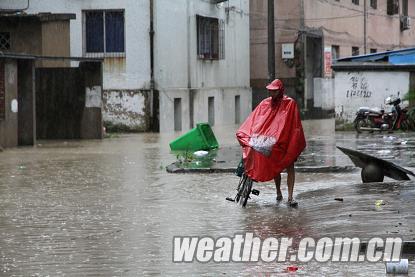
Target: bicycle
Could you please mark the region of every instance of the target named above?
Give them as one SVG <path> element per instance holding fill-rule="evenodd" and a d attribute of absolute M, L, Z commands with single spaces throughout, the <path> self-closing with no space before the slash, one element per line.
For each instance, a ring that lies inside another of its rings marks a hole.
<path fill-rule="evenodd" d="M 250 197 L 251 193 L 254 195 L 258 196 L 260 192 L 257 190 L 252 188 L 254 182 L 250 177 L 245 174 L 243 165 L 243 161 L 241 161 L 238 166 L 236 171 L 235 174 L 236 175 L 240 177 L 240 180 L 237 189 L 237 193 L 235 197 L 233 198 L 227 197 L 226 200 L 237 203 L 238 204 L 245 208 L 248 200 Z"/>

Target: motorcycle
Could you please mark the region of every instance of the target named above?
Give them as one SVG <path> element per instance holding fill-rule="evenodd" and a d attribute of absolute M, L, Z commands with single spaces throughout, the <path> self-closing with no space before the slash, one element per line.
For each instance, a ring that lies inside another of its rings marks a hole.
<path fill-rule="evenodd" d="M 357 113 L 354 122 L 354 126 L 357 132 L 360 133 L 363 131 L 367 131 L 371 132 L 378 131 L 387 131 L 391 132 L 398 129 L 407 130 L 409 129 L 409 124 L 407 118 L 407 109 L 400 106 L 401 100 L 400 98 L 388 97 L 385 101 L 386 104 L 392 106 L 392 112 L 386 114 L 384 109 L 380 109 L 365 107 L 360 107 Z"/>

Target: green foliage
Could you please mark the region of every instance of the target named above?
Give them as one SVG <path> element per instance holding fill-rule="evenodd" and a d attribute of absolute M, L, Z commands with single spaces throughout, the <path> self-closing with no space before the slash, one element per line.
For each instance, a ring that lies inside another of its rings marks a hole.
<path fill-rule="evenodd" d="M 415 90 L 409 90 L 407 94 L 405 95 L 403 99 L 409 101 L 413 103 L 415 100 Z"/>

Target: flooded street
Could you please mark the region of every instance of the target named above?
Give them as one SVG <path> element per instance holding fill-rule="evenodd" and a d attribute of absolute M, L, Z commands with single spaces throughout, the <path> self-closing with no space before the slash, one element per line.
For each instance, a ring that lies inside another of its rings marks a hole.
<path fill-rule="evenodd" d="M 349 234 L 368 238 L 375 235 L 384 236 L 386 231 L 415 241 L 415 217 L 413 213 L 414 183 L 408 182 L 402 185 L 384 185 L 373 191 L 369 185 L 355 186 L 360 182 L 360 172 L 344 173 L 298 173 L 295 191 L 300 205 L 298 209 L 289 209 L 283 204 L 276 206 L 273 183 L 255 185 L 262 193 L 253 199 L 245 210 L 224 199 L 234 193 L 238 180 L 233 174 L 168 174 L 165 167 L 177 159 L 169 152 L 168 142 L 178 134 L 147 134 L 117 136 L 101 141 L 55 141 L 39 142 L 36 148 L 9 149 L 0 153 L 0 276 L 115 276 L 162 275 L 196 276 L 246 275 L 268 273 L 292 276 L 284 271 L 290 263 L 269 264 L 253 263 L 209 263 L 173 264 L 172 259 L 172 236 L 232 236 L 236 233 L 253 232 L 260 237 L 286 235 L 298 239 L 305 236 L 317 237 Z M 357 139 L 355 133 L 332 133 L 328 126 L 327 130 L 307 128 L 309 147 L 303 157 L 312 165 L 351 165 L 350 161 L 334 148 L 336 144 L 386 158 L 406 167 L 415 167 L 414 150 L 415 136 L 404 134 L 385 134 L 361 135 Z M 298 275 L 310 276 L 311 272 L 320 275 L 384 275 L 384 263 L 321 263 L 312 262 L 301 266 Z M 222 147 L 236 147 L 231 130 L 214 130 Z M 374 209 L 373 196 L 389 202 L 381 212 Z M 394 214 L 398 206 L 400 210 L 386 226 L 381 220 L 387 214 Z M 334 197 L 344 197 L 344 203 L 333 202 Z M 285 175 L 283 177 L 283 193 L 286 198 Z M 375 217 L 364 213 L 373 210 Z M 338 212 L 341 204 L 344 212 Z"/>

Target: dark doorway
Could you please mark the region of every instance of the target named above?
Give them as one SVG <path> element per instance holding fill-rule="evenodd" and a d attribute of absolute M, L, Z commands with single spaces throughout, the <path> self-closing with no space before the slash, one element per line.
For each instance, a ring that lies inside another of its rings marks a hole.
<path fill-rule="evenodd" d="M 34 93 L 35 87 L 34 72 L 34 61 L 30 60 L 19 60 L 17 64 L 18 68 L 18 77 L 17 75 L 18 83 L 18 145 L 24 146 L 33 145 L 35 144 L 36 136 L 35 108 L 35 98 Z"/>
<path fill-rule="evenodd" d="M 323 48 L 322 37 L 306 36 L 306 55 L 305 64 L 306 62 L 305 71 L 305 103 L 308 110 L 312 109 L 314 104 L 314 78 L 321 78 L 323 69 Z"/>

